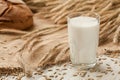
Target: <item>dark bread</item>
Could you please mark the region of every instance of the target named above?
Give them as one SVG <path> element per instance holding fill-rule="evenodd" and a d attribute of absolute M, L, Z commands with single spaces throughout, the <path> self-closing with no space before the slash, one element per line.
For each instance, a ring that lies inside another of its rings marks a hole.
<path fill-rule="evenodd" d="M 20 29 L 21 30 L 29 28 L 33 25 L 33 15 L 31 11 L 27 6 L 22 0 L 0 0 L 0 29 L 6 28 L 11 29 Z"/>

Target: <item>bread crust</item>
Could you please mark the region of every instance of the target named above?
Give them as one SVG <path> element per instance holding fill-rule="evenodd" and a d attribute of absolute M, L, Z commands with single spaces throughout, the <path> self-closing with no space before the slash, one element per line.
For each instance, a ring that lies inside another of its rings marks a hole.
<path fill-rule="evenodd" d="M 6 28 L 13 29 L 20 29 L 21 30 L 26 29 L 32 27 L 33 23 L 33 15 L 31 11 L 25 3 L 21 0 L 0 0 L 0 29 Z"/>

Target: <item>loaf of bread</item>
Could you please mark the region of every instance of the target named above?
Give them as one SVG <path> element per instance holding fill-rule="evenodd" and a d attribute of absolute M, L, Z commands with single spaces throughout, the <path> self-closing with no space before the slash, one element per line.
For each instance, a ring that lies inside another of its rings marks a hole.
<path fill-rule="evenodd" d="M 33 15 L 31 11 L 27 6 L 22 0 L 0 0 L 0 29 L 4 29 L 2 28 L 7 29 L 5 28 L 10 29 L 17 29 L 21 30 L 26 29 L 32 27 L 33 23 Z"/>

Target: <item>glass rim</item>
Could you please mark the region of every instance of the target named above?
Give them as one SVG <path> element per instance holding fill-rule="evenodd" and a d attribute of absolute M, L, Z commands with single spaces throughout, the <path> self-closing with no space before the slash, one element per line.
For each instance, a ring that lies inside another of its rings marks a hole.
<path fill-rule="evenodd" d="M 100 15 L 98 13 L 89 11 L 84 11 L 86 12 L 73 12 L 67 15 L 67 19 L 70 19 L 72 15 L 78 14 L 86 14 L 90 13 L 95 15 L 96 16 L 96 20 L 97 18 L 100 23 Z M 78 16 L 83 16 L 81 15 L 80 15 Z M 86 15 L 84 15 L 84 16 L 85 16 Z"/>
<path fill-rule="evenodd" d="M 89 11 L 84 11 L 86 12 L 73 12 L 68 14 L 67 17 L 67 21 L 71 18 L 73 17 L 69 17 L 75 14 L 83 14 L 91 13 L 95 15 L 97 17 L 95 17 L 98 21 L 99 25 L 100 23 L 100 15 L 98 13 Z M 81 16 L 83 15 L 79 15 L 77 16 Z M 84 15 L 84 16 L 85 16 L 86 15 Z"/>

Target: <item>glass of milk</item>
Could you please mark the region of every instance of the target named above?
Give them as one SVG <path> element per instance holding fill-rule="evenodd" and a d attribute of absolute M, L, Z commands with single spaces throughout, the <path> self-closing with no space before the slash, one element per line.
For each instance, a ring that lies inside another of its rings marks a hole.
<path fill-rule="evenodd" d="M 70 58 L 72 62 L 72 64 L 78 67 L 83 69 L 87 69 L 95 66 L 96 62 L 96 56 L 98 44 L 99 38 L 99 15 L 97 13 L 91 12 L 76 12 L 72 13 L 67 17 L 68 21 L 68 34 L 70 49 Z"/>

